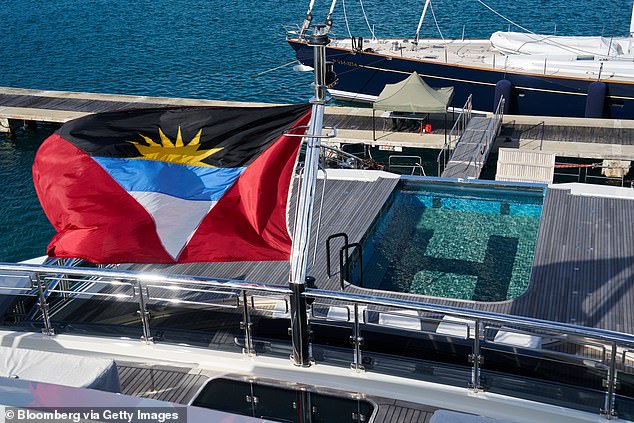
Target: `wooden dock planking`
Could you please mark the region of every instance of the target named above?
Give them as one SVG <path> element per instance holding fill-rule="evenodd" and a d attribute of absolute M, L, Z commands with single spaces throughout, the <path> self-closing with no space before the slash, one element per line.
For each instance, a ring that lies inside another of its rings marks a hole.
<path fill-rule="evenodd" d="M 269 105 L 265 103 L 251 103 L 180 98 L 151 97 L 140 95 L 125 95 L 42 90 L 0 87 L 0 131 L 11 132 L 10 121 L 24 121 L 62 123 L 92 113 L 127 109 L 174 106 L 236 106 L 251 107 Z M 516 142 L 523 149 L 543 148 L 560 156 L 634 160 L 634 121 L 523 116 L 504 116 L 503 126 L 519 136 Z M 330 142 L 337 144 L 355 143 L 392 148 L 406 147 L 440 149 L 445 143 L 445 123 L 442 115 L 432 115 L 430 120 L 433 130 L 431 134 L 417 134 L 415 128 L 392 130 L 392 120 L 377 116 L 374 121 L 377 131 L 373 137 L 372 109 L 352 107 L 326 107 L 325 124 L 338 127 L 338 136 Z M 602 145 L 611 145 L 612 149 L 606 149 Z M 453 115 L 446 124 L 451 126 Z M 542 132 L 545 139 L 541 143 Z"/>

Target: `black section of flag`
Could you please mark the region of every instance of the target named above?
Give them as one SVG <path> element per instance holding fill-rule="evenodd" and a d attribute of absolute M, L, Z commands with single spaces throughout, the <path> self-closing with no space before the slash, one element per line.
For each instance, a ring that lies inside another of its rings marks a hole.
<path fill-rule="evenodd" d="M 140 109 L 94 114 L 71 121 L 62 126 L 58 132 L 62 137 L 90 155 L 106 157 L 137 158 L 143 157 L 134 144 L 150 145 L 144 137 L 150 138 L 155 143 L 161 143 L 160 130 L 172 142 L 176 142 L 180 128 L 182 141 L 186 145 L 200 133 L 200 140 L 197 151 L 223 148 L 202 160 L 206 164 L 217 167 L 235 167 L 248 165 L 274 141 L 278 138 L 295 122 L 309 110 L 309 105 L 299 105 L 262 107 L 183 107 Z"/>

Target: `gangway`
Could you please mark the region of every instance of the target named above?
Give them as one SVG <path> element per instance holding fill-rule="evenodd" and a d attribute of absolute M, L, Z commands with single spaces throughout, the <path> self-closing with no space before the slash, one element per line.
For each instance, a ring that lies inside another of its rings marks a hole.
<path fill-rule="evenodd" d="M 493 116 L 475 116 L 470 119 L 465 129 L 457 143 L 441 175 L 442 177 L 453 178 L 479 178 L 492 146 L 499 132 L 503 116 L 504 100 L 502 96 Z"/>

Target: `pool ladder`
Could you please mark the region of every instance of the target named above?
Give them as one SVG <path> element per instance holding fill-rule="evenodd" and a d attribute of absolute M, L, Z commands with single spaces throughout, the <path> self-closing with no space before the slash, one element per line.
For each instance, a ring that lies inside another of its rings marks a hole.
<path fill-rule="evenodd" d="M 340 285 L 342 292 L 345 288 L 343 282 L 350 279 L 349 264 L 349 250 L 351 249 L 355 250 L 359 253 L 355 256 L 358 262 L 359 272 L 358 286 L 363 288 L 363 260 L 362 247 L 360 243 L 350 243 L 348 235 L 345 233 L 338 233 L 329 236 L 326 241 L 327 269 L 328 278 L 332 276 L 330 259 L 331 255 L 331 240 L 338 238 L 343 238 L 344 244 L 339 251 L 339 275 Z M 344 276 L 344 268 L 345 270 L 345 279 Z M 344 263 L 344 258 L 345 260 L 345 266 Z"/>

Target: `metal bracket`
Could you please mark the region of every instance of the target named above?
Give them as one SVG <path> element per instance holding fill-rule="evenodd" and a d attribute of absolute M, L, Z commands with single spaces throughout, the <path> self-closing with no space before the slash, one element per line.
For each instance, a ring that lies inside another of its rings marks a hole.
<path fill-rule="evenodd" d="M 481 355 L 477 355 L 477 356 L 473 354 L 469 354 L 468 357 L 468 362 L 472 364 L 474 363 L 477 358 L 477 360 L 478 364 L 482 365 L 484 362 L 484 357 Z"/>
<path fill-rule="evenodd" d="M 610 387 L 609 386 L 610 381 L 607 379 L 602 379 L 602 387 L 606 388 Z M 614 388 L 615 390 L 620 389 L 621 384 L 620 383 L 618 380 L 614 382 Z"/>

